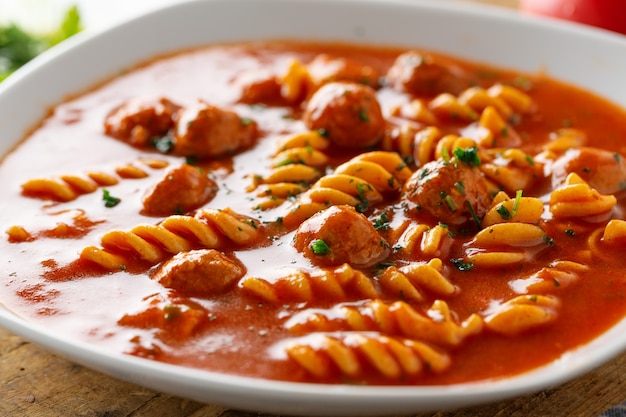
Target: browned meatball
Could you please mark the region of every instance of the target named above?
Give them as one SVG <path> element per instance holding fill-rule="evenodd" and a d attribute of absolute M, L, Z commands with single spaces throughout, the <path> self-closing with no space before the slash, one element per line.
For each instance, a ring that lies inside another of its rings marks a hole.
<path fill-rule="evenodd" d="M 316 91 L 307 104 L 303 115 L 303 119 L 307 127 L 312 130 L 319 130 L 324 131 L 329 140 L 338 146 L 350 148 L 365 148 L 373 146 L 381 140 L 385 131 L 385 121 L 375 91 L 370 87 L 354 83 L 340 82 L 327 83 Z"/>
<path fill-rule="evenodd" d="M 264 104 L 276 106 L 283 106 L 287 104 L 281 92 L 281 83 L 277 75 L 267 71 L 256 70 L 242 73 L 237 79 L 236 83 L 241 86 L 241 95 L 238 102 L 249 104 Z"/>
<path fill-rule="evenodd" d="M 319 87 L 324 84 L 331 82 L 344 81 L 366 85 L 378 89 L 380 76 L 376 69 L 370 66 L 348 58 L 339 58 L 332 57 L 326 54 L 320 54 L 307 66 L 314 83 Z"/>
<path fill-rule="evenodd" d="M 253 120 L 242 118 L 235 112 L 217 107 L 201 101 L 180 111 L 175 131 L 175 142 L 174 153 L 181 156 L 193 156 L 199 158 L 209 158 L 227 154 L 231 154 L 241 149 L 251 146 L 257 137 L 257 125 Z"/>
<path fill-rule="evenodd" d="M 396 89 L 405 91 L 411 94 L 419 96 L 433 96 L 442 93 L 451 93 L 456 95 L 469 86 L 463 70 L 442 58 L 436 58 L 430 55 L 425 55 L 416 51 L 409 51 L 398 56 L 394 63 L 386 75 L 387 82 Z"/>
<path fill-rule="evenodd" d="M 568 174 L 572 173 L 576 173 L 592 187 L 602 194 L 613 194 L 626 189 L 626 162 L 625 157 L 618 153 L 592 147 L 571 148 L 556 160 L 551 169 L 553 186 L 556 187 L 564 183 Z"/>
<path fill-rule="evenodd" d="M 205 171 L 187 164 L 184 164 L 167 172 L 165 176 L 147 192 L 143 200 L 143 209 L 142 214 L 156 216 L 166 216 L 178 213 L 185 213 L 198 208 L 210 201 L 215 196 L 217 189 L 217 184 L 211 179 L 210 179 Z"/>
<path fill-rule="evenodd" d="M 186 296 L 208 297 L 221 294 L 233 286 L 245 273 L 244 267 L 233 259 L 214 249 L 202 249 L 179 253 L 161 265 L 152 278 L 165 287 L 174 289 Z"/>
<path fill-rule="evenodd" d="M 478 168 L 454 160 L 446 162 L 441 159 L 425 164 L 414 173 L 404 185 L 403 192 L 404 198 L 418 205 L 420 209 L 429 213 L 441 222 L 450 225 L 462 225 L 468 222 L 478 223 L 490 206 L 492 199 L 488 191 L 486 181 Z"/>
<path fill-rule="evenodd" d="M 330 266 L 348 263 L 357 267 L 365 267 L 373 265 L 387 257 L 390 252 L 389 246 L 376 230 L 367 218 L 350 206 L 333 206 L 313 216 L 301 224 L 296 233 L 294 243 L 295 248 L 302 253 L 314 263 L 321 266 Z"/>
<path fill-rule="evenodd" d="M 106 117 L 104 125 L 105 133 L 108 135 L 127 142 L 133 146 L 138 147 L 147 147 L 151 145 L 151 139 L 157 137 L 165 135 L 175 125 L 176 114 L 180 107 L 172 102 L 164 98 L 158 99 L 133 99 L 129 100 L 114 110 Z"/>

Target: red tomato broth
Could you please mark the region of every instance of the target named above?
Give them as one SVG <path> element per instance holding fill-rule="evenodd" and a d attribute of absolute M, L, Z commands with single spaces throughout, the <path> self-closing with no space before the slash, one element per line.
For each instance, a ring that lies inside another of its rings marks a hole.
<path fill-rule="evenodd" d="M 275 221 L 286 213 L 284 207 L 260 212 L 251 210 L 250 175 L 265 175 L 279 135 L 303 130 L 299 107 L 269 107 L 238 104 L 240 89 L 236 75 L 259 67 L 278 74 L 293 56 L 306 63 L 321 52 L 370 64 L 384 75 L 402 49 L 292 42 L 216 46 L 155 60 L 62 104 L 0 165 L 0 178 L 8 187 L 12 214 L 3 215 L 5 228 L 16 225 L 25 227 L 34 239 L 19 243 L 2 241 L 2 261 L 9 275 L 0 290 L 4 304 L 22 316 L 46 323 L 65 337 L 78 338 L 150 359 L 220 372 L 291 381 L 382 384 L 445 384 L 511 376 L 545 364 L 602 333 L 626 314 L 624 264 L 616 249 L 609 262 L 593 256 L 579 282 L 559 291 L 562 306 L 556 322 L 514 337 L 483 332 L 448 352 L 453 360 L 450 369 L 439 374 L 429 373 L 389 381 L 365 365 L 362 377 L 353 380 L 333 371 L 328 379 L 315 379 L 276 348 L 278 342 L 296 337 L 283 326 L 291 315 L 310 308 L 326 309 L 342 301 L 363 304 L 358 296 L 348 294 L 348 300 L 315 300 L 314 307 L 297 301 L 272 305 L 233 289 L 227 293 L 206 298 L 185 297 L 149 279 L 155 268 L 132 258 L 122 271 L 109 272 L 76 257 L 83 246 L 98 245 L 101 235 L 114 228 L 127 230 L 139 223 L 157 224 L 162 218 L 141 216 L 141 195 L 164 171 L 150 168 L 146 178 L 125 180 L 107 189 L 122 201 L 116 208 L 105 208 L 100 189 L 63 204 L 20 196 L 20 184 L 36 176 L 59 175 L 93 169 L 112 170 L 117 165 L 148 158 L 161 159 L 175 166 L 185 158 L 139 150 L 103 134 L 103 119 L 119 103 L 136 96 L 165 97 L 183 106 L 200 97 L 211 103 L 231 108 L 258 123 L 263 135 L 251 149 L 212 161 L 199 161 L 200 166 L 212 171 L 220 190 L 207 207 L 231 209 L 258 219 L 266 229 L 262 238 L 252 249 L 229 248 L 247 268 L 247 274 L 273 281 L 294 267 L 313 272 L 317 268 L 291 246 L 292 232 L 285 233 Z M 536 154 L 551 132 L 563 126 L 580 128 L 589 135 L 591 145 L 622 153 L 626 127 L 619 123 L 624 111 L 596 96 L 545 77 L 524 75 L 533 85 L 527 92 L 537 106 L 536 113 L 522 118 L 514 128 L 526 137 L 520 148 L 529 153 Z M 443 259 L 448 279 L 462 290 L 445 300 L 461 322 L 473 313 L 485 312 L 492 302 L 500 303 L 516 295 L 509 283 L 550 263 L 586 249 L 591 226 L 547 221 L 543 226 L 553 243 L 523 265 L 501 268 L 459 271 Z M 209 312 L 197 329 L 178 341 L 181 330 L 172 325 L 176 320 L 158 322 L 145 313 L 153 296 L 162 297 L 161 305 L 194 305 Z M 516 84 L 516 72 L 455 60 L 479 84 L 487 87 L 496 82 Z M 394 219 L 438 223 L 425 214 L 405 211 L 398 200 L 386 200 L 368 210 L 371 220 L 384 209 L 390 209 Z M 460 258 L 472 235 L 456 234 L 450 246 L 449 258 Z M 329 150 L 332 168 L 359 152 Z M 547 191 L 547 181 L 540 181 L 523 195 L 543 196 Z M 413 259 L 405 255 L 393 252 L 388 261 L 404 265 Z M 48 232 L 58 226 L 61 217 L 71 232 L 61 236 Z M 436 298 L 430 295 L 413 307 L 424 313 Z M 619 200 L 615 211 L 623 218 L 624 202 Z M 463 124 L 452 120 L 448 128 L 456 130 Z M 580 231 L 574 237 L 564 232 L 570 227 Z M 381 300 L 391 303 L 398 299 L 382 294 Z M 364 270 L 375 278 L 376 267 Z M 83 213 L 73 224 L 72 213 Z M 418 254 L 413 260 L 427 261 Z"/>

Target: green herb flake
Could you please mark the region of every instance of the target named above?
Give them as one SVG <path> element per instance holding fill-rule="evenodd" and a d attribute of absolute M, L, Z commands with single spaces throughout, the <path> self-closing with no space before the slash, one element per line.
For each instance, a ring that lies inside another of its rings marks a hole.
<path fill-rule="evenodd" d="M 120 203 L 122 199 L 112 196 L 110 193 L 107 189 L 103 189 L 102 201 L 103 199 L 105 206 L 105 207 L 110 208 L 114 207 Z"/>
<path fill-rule="evenodd" d="M 175 305 L 169 305 L 163 307 L 164 316 L 165 320 L 169 320 L 167 321 L 173 320 L 178 316 L 180 315 L 181 311 L 180 307 Z"/>
<path fill-rule="evenodd" d="M 458 147 L 453 149 L 453 153 L 458 161 L 462 162 L 472 167 L 476 167 L 480 166 L 481 162 L 480 157 L 478 154 L 478 148 L 474 147 L 465 148 L 465 149 Z"/>
<path fill-rule="evenodd" d="M 474 266 L 472 262 L 465 262 L 463 258 L 453 258 L 449 260 L 458 270 L 463 272 L 467 272 L 472 270 Z"/>
<path fill-rule="evenodd" d="M 174 148 L 174 141 L 171 136 L 165 135 L 167 136 L 153 138 L 151 142 L 152 146 L 159 152 L 165 154 L 170 153 Z"/>
<path fill-rule="evenodd" d="M 469 201 L 470 200 L 465 200 L 466 206 L 477 228 L 480 228 L 481 224 L 481 222 L 476 213 L 473 207 Z"/>
<path fill-rule="evenodd" d="M 500 215 L 503 220 L 510 220 L 512 217 L 511 212 L 503 205 L 502 205 L 496 209 L 496 212 Z"/>
<path fill-rule="evenodd" d="M 573 237 L 577 234 L 576 233 L 575 231 L 571 229 L 567 229 L 566 231 L 565 229 L 565 234 L 571 237 Z"/>
<path fill-rule="evenodd" d="M 462 195 L 464 196 L 465 194 L 465 187 L 463 181 L 459 181 L 454 184 L 455 189 Z"/>
<path fill-rule="evenodd" d="M 286 158 L 274 164 L 274 167 L 279 168 L 279 167 L 283 167 L 289 165 L 295 164 L 295 161 L 288 157 L 286 157 Z"/>
<path fill-rule="evenodd" d="M 453 212 L 454 212 L 457 210 L 457 206 L 453 199 L 450 195 L 446 195 L 443 199 L 449 209 Z"/>
<path fill-rule="evenodd" d="M 373 227 L 377 230 L 381 231 L 388 230 L 389 228 L 389 219 L 388 215 L 386 211 L 383 211 L 380 215 L 373 223 Z"/>
<path fill-rule="evenodd" d="M 310 247 L 311 251 L 316 255 L 323 256 L 327 255 L 331 252 L 330 248 L 325 241 L 321 240 L 322 239 L 318 239 L 311 242 Z"/>
<path fill-rule="evenodd" d="M 512 209 L 512 217 L 514 217 L 517 213 L 517 211 L 519 207 L 523 193 L 523 191 L 521 190 L 517 190 L 515 200 Z"/>
<path fill-rule="evenodd" d="M 445 164 L 448 164 L 450 160 L 450 155 L 447 148 L 444 147 L 441 152 L 442 153 L 442 157 Z"/>

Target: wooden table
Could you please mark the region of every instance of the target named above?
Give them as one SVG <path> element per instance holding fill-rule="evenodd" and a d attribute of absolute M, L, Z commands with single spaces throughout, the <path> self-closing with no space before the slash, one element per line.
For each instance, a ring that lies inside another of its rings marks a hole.
<path fill-rule="evenodd" d="M 241 412 L 214 405 L 208 405 L 160 393 L 103 375 L 58 357 L 40 346 L 29 342 L 0 328 L 0 416 L 57 417 L 77 416 L 94 417 L 159 417 L 163 416 L 198 417 L 237 417 L 260 416 L 256 413 Z M 626 353 L 602 367 L 562 386 L 554 387 L 538 393 L 478 407 L 420 415 L 444 417 L 485 416 L 596 416 L 610 406 L 626 400 L 626 383 L 623 376 L 626 371 Z M 518 0 L 472 0 L 508 7 L 515 7 Z"/>

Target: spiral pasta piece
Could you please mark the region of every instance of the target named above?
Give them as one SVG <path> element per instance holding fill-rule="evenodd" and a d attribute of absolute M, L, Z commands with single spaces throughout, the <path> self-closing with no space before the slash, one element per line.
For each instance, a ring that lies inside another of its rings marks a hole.
<path fill-rule="evenodd" d="M 6 230 L 8 237 L 9 242 L 15 243 L 20 242 L 32 241 L 34 238 L 23 226 L 13 225 Z"/>
<path fill-rule="evenodd" d="M 448 355 L 423 343 L 410 340 L 389 337 L 376 334 L 354 332 L 342 334 L 316 334 L 293 340 L 284 348 L 285 353 L 298 365 L 315 377 L 321 379 L 325 379 L 338 372 L 348 377 L 356 378 L 366 373 L 370 369 L 389 380 L 397 380 L 403 377 L 414 376 L 427 371 L 438 373 L 446 370 L 451 365 L 451 360 Z"/>
<path fill-rule="evenodd" d="M 378 282 L 385 292 L 413 301 L 421 301 L 425 298 L 423 292 L 434 293 L 438 295 L 451 296 L 457 291 L 456 287 L 442 274 L 443 268 L 442 262 L 439 258 L 435 258 L 426 263 L 412 263 L 399 268 L 392 266 L 383 270 L 378 278 Z"/>
<path fill-rule="evenodd" d="M 420 253 L 429 257 L 439 257 L 445 255 L 448 241 L 450 238 L 448 228 L 441 224 L 431 227 L 425 224 L 417 223 L 410 223 L 404 230 L 396 242 L 392 245 L 397 251 L 401 251 L 409 253 Z"/>
<path fill-rule="evenodd" d="M 602 195 L 588 184 L 578 175 L 574 173 L 570 173 L 567 177 L 564 184 L 553 191 L 550 196 L 549 208 L 554 218 L 558 219 L 577 218 L 584 220 L 595 221 L 599 219 L 604 220 L 610 215 L 614 206 L 618 203 L 614 195 Z"/>
<path fill-rule="evenodd" d="M 485 317 L 484 321 L 486 328 L 498 333 L 511 336 L 517 335 L 526 331 L 547 325 L 555 321 L 558 316 L 558 310 L 560 306 L 560 301 L 557 297 L 542 295 L 522 295 L 514 298 L 504 303 L 493 313 Z"/>
<path fill-rule="evenodd" d="M 471 107 L 465 103 L 462 103 L 457 96 L 449 93 L 441 93 L 429 102 L 429 109 L 439 118 L 447 118 L 456 120 L 473 122 L 479 120 L 479 113 L 477 112 Z"/>
<path fill-rule="evenodd" d="M 88 246 L 81 251 L 80 258 L 93 262 L 109 270 L 118 270 L 129 261 L 132 256 L 154 265 L 164 260 L 173 254 L 189 250 L 198 246 L 205 248 L 219 249 L 229 244 L 241 246 L 249 244 L 258 239 L 260 226 L 257 220 L 240 215 L 229 209 L 219 210 L 205 209 L 200 211 L 194 216 L 170 216 L 158 225 L 138 225 L 129 231 L 113 230 L 104 234 L 101 239 L 102 247 Z"/>
<path fill-rule="evenodd" d="M 525 260 L 530 256 L 527 250 L 536 251 L 551 245 L 551 240 L 542 228 L 534 224 L 515 222 L 499 223 L 489 226 L 477 233 L 466 249 L 465 262 L 474 266 L 489 267 L 495 267 L 516 264 Z"/>
<path fill-rule="evenodd" d="M 590 270 L 589 266 L 581 263 L 567 260 L 560 260 L 551 263 L 547 266 L 542 268 L 528 277 L 515 280 L 510 283 L 510 285 L 516 293 L 522 294 L 526 293 L 539 294 L 551 293 L 568 287 L 578 281 L 582 274 Z"/>
<path fill-rule="evenodd" d="M 423 100 L 419 99 L 415 99 L 406 104 L 392 108 L 390 112 L 392 116 L 406 118 L 419 123 L 427 125 L 436 125 L 438 122 L 436 117 L 433 112 L 429 109 L 428 104 Z"/>
<path fill-rule="evenodd" d="M 477 314 L 473 314 L 461 323 L 457 323 L 453 318 L 447 304 L 443 301 L 437 299 L 426 313 L 421 313 L 405 302 L 398 301 L 391 304 L 387 304 L 377 298 L 362 305 L 338 305 L 328 310 L 305 310 L 293 316 L 285 325 L 291 332 L 298 334 L 316 332 L 345 331 L 375 331 L 387 335 L 399 335 L 407 338 L 440 346 L 458 346 L 468 337 L 480 333 L 482 329 L 482 319 Z"/>
<path fill-rule="evenodd" d="M 549 134 L 550 141 L 543 146 L 544 151 L 552 153 L 562 153 L 569 149 L 582 147 L 586 145 L 588 141 L 586 133 L 578 129 L 572 128 L 563 128 Z"/>
<path fill-rule="evenodd" d="M 371 279 L 361 272 L 352 268 L 348 263 L 335 268 L 321 269 L 310 273 L 300 270 L 296 270 L 271 282 L 265 279 L 256 277 L 246 277 L 240 281 L 239 287 L 249 294 L 271 303 L 290 302 L 307 302 L 311 303 L 318 299 L 323 300 L 337 300 L 373 298 L 378 297 L 378 292 Z"/>
<path fill-rule="evenodd" d="M 322 151 L 328 148 L 330 142 L 316 131 L 307 131 L 287 136 L 280 139 L 277 153 L 272 158 L 270 173 L 264 177 L 260 176 L 254 176 L 254 184 L 249 190 L 258 189 L 256 196 L 264 199 L 257 204 L 257 208 L 268 209 L 281 205 L 284 201 L 305 191 L 308 185 L 320 178 L 324 167 L 328 162 L 328 157 Z"/>
<path fill-rule="evenodd" d="M 92 193 L 101 187 L 113 186 L 119 183 L 119 179 L 134 179 L 147 177 L 150 174 L 143 168 L 134 164 L 127 164 L 116 168 L 115 175 L 100 171 L 91 171 L 78 175 L 62 175 L 57 177 L 45 178 L 37 178 L 29 180 L 22 184 L 22 191 L 23 195 L 30 197 L 45 199 L 61 202 L 66 202 L 74 200 L 82 195 Z M 139 162 L 151 169 L 162 169 L 168 165 L 166 161 L 148 160 L 139 160 Z"/>
<path fill-rule="evenodd" d="M 509 198 L 504 192 L 499 192 L 494 199 L 494 204 L 484 216 L 482 222 L 484 228 L 500 223 L 514 222 L 536 224 L 540 222 L 544 209 L 544 204 L 541 199 L 533 197 L 521 197 L 513 199 Z"/>
<path fill-rule="evenodd" d="M 604 230 L 602 237 L 602 241 L 606 244 L 613 245 L 617 245 L 623 243 L 626 239 L 626 221 L 615 219 L 611 219 L 607 224 Z"/>
<path fill-rule="evenodd" d="M 298 101 L 303 99 L 312 84 L 311 77 L 307 68 L 303 63 L 296 59 L 292 59 L 289 64 L 286 72 L 279 79 L 279 83 L 281 87 L 281 95 L 288 103 L 297 103 Z"/>
<path fill-rule="evenodd" d="M 292 208 L 283 220 L 287 228 L 299 224 L 319 211 L 330 206 L 347 204 L 364 210 L 370 204 L 380 201 L 385 193 L 398 192 L 405 181 L 413 174 L 402 158 L 396 152 L 374 151 L 361 154 L 336 168 L 333 174 L 327 175 L 315 183 L 295 201 Z"/>
<path fill-rule="evenodd" d="M 481 158 L 482 162 L 479 168 L 488 180 L 497 185 L 498 189 L 503 189 L 509 192 L 526 189 L 531 185 L 534 180 L 540 176 L 543 171 L 543 165 L 535 161 L 532 156 L 525 153 L 519 149 L 486 149 L 481 154 Z"/>

